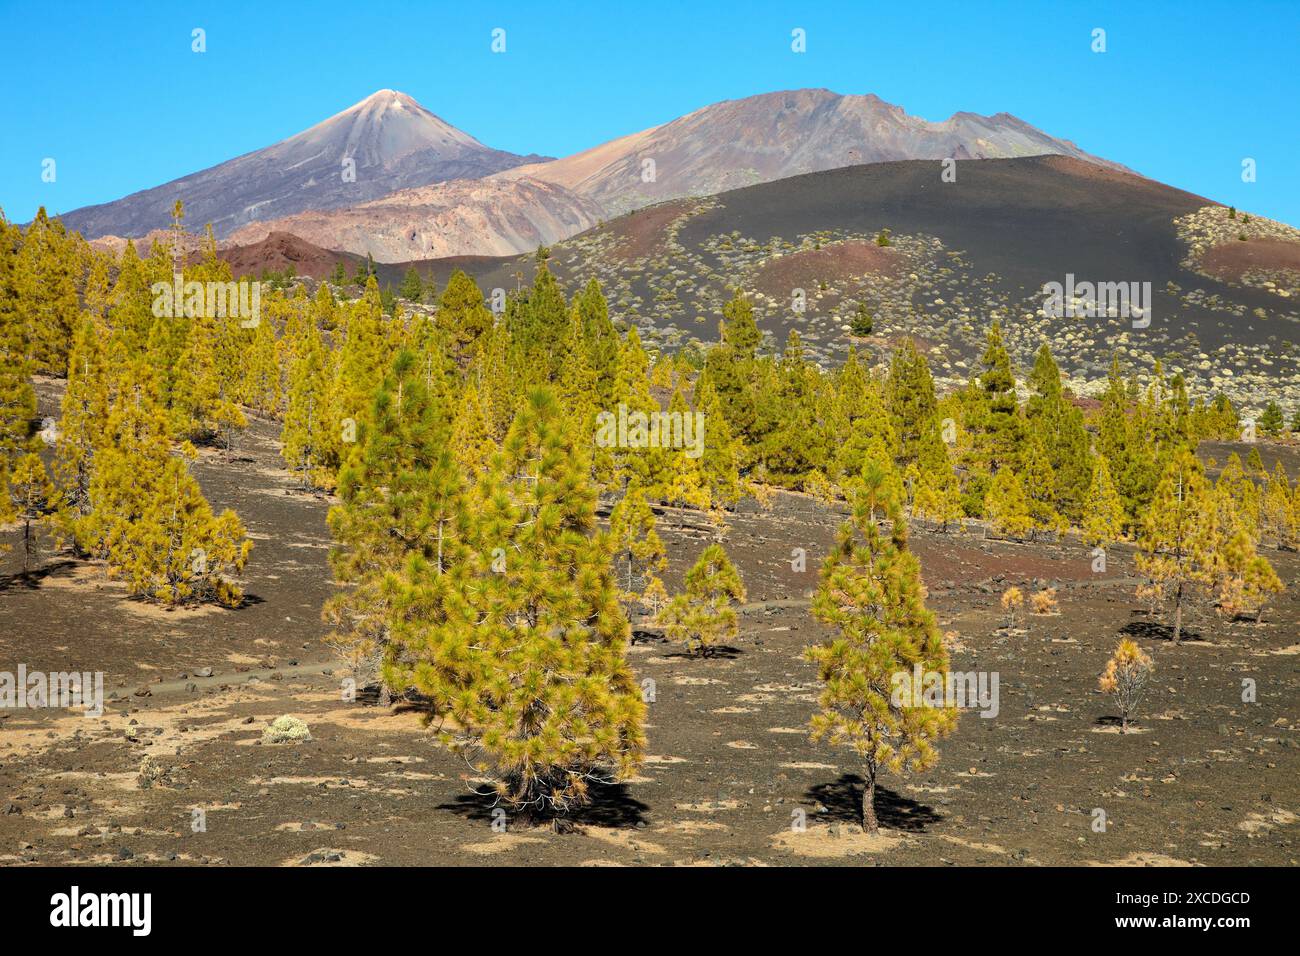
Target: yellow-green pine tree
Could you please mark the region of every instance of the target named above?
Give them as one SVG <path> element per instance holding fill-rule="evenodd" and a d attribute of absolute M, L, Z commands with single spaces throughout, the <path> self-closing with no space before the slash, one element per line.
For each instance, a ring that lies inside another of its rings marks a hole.
<path fill-rule="evenodd" d="M 632 773 L 643 758 L 645 704 L 625 655 L 629 629 L 610 564 L 613 545 L 596 527 L 596 491 L 587 482 L 587 453 L 573 442 L 561 409 L 547 389 L 531 393 L 510 429 L 495 468 L 479 482 L 474 508 L 481 571 L 464 598 L 472 603 L 474 628 L 434 629 L 416 671 L 425 681 L 416 685 L 445 707 L 460 729 L 452 740 L 477 770 L 493 779 L 497 796 L 526 817 L 551 817 L 589 801 L 593 781 L 611 782 Z"/>
<path fill-rule="evenodd" d="M 995 474 L 986 494 L 985 509 L 990 528 L 997 534 L 1009 536 L 1016 539 L 1023 539 L 1032 531 L 1035 525 L 1023 483 L 1015 470 L 1010 467 L 1004 467 Z"/>
<path fill-rule="evenodd" d="M 1139 550 L 1136 559 L 1138 570 L 1169 595 L 1173 602 L 1172 640 L 1176 645 L 1181 637 L 1184 611 L 1188 598 L 1197 591 L 1214 587 L 1217 559 L 1216 555 L 1221 531 L 1211 489 L 1205 479 L 1202 467 L 1189 450 L 1182 450 L 1173 456 L 1160 480 L 1145 517 L 1138 540 Z"/>
<path fill-rule="evenodd" d="M 1083 507 L 1084 518 L 1082 528 L 1084 542 L 1090 545 L 1107 547 L 1123 537 L 1124 515 L 1123 503 L 1112 480 L 1108 461 L 1103 454 L 1097 453 L 1093 458 L 1093 471 Z"/>
<path fill-rule="evenodd" d="M 956 712 L 953 708 L 894 694 L 897 674 L 911 680 L 913 667 L 945 679 L 949 661 L 934 615 L 926 608 L 919 562 L 907 546 L 907 526 L 897 496 L 880 464 L 868 462 L 861 480 L 852 488 L 852 517 L 840 529 L 836 548 L 826 560 L 812 607 L 813 617 L 834 630 L 824 642 L 806 649 L 806 657 L 816 664 L 823 687 L 811 723 L 812 737 L 849 748 L 862 763 L 866 782 L 862 806 L 863 827 L 869 834 L 879 831 L 874 799 L 879 773 L 923 769 L 933 765 L 939 757 L 934 743 L 956 726 Z M 876 516 L 882 511 L 890 518 L 888 530 Z"/>
<path fill-rule="evenodd" d="M 658 621 L 663 627 L 668 640 L 684 644 L 690 653 L 710 656 L 722 641 L 733 639 L 738 635 L 738 616 L 735 606 L 746 601 L 746 592 L 739 573 L 720 544 L 714 543 L 707 546 L 686 575 L 684 591 L 674 596 L 658 616 Z"/>

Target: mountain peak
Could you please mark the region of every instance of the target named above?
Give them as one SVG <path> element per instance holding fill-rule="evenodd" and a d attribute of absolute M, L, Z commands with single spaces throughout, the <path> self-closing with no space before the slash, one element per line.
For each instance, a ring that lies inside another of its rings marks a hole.
<path fill-rule="evenodd" d="M 348 108 L 287 139 L 210 168 L 111 203 L 76 210 L 63 216 L 64 223 L 91 239 L 108 233 L 136 237 L 167 226 L 175 199 L 184 200 L 188 223 L 210 224 L 222 239 L 246 223 L 282 217 L 307 210 L 328 210 L 361 203 L 400 190 L 456 179 L 475 179 L 537 159 L 491 149 L 426 109 L 410 95 L 385 87 Z"/>
<path fill-rule="evenodd" d="M 504 176 L 524 175 L 563 185 L 598 203 L 610 216 L 667 199 L 711 194 L 760 182 L 852 165 L 903 160 L 986 159 L 1058 154 L 1117 169 L 1121 168 L 1086 153 L 1069 141 L 1052 136 L 1008 114 L 989 116 L 960 112 L 939 123 L 913 115 L 871 93 L 846 95 L 818 87 L 766 93 L 707 105 L 672 121 L 552 162 L 511 169 Z M 639 174 L 645 158 L 654 158 L 658 176 L 648 183 Z"/>
<path fill-rule="evenodd" d="M 396 90 L 385 88 L 371 94 L 348 109 L 344 113 L 362 109 L 378 107 L 382 108 L 413 109 L 425 112 L 430 112 L 408 94 Z"/>

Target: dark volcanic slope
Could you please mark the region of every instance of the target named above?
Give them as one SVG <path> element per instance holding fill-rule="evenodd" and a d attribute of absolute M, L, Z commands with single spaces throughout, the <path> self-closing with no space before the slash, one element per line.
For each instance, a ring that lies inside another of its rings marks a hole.
<path fill-rule="evenodd" d="M 1017 358 L 1027 365 L 1041 342 L 1048 340 L 1067 370 L 1081 379 L 1101 379 L 1114 350 L 1129 364 L 1148 367 L 1160 356 L 1204 391 L 1221 388 L 1255 400 L 1261 387 L 1282 388 L 1295 381 L 1297 302 L 1192 272 L 1183 262 L 1188 253 L 1174 220 L 1211 204 L 1209 200 L 1130 174 L 1063 157 L 958 162 L 956 182 L 942 182 L 940 163 L 927 161 L 870 164 L 804 175 L 699 199 L 678 200 L 621 217 L 553 247 L 552 268 L 574 282 L 598 276 L 617 316 L 642 326 L 652 341 L 669 348 L 714 338 L 722 304 L 735 286 L 756 294 L 761 323 L 781 343 L 789 329 L 797 327 L 815 358 L 833 360 L 852 343 L 843 325 L 860 300 L 869 304 L 882 340 L 908 332 L 936 347 L 931 359 L 939 376 L 962 381 L 979 352 L 990 315 L 1000 315 Z M 1151 282 L 1153 298 L 1151 327 L 1138 330 L 1124 317 L 1046 319 L 1041 313 L 1043 283 L 1064 281 L 1069 273 L 1079 282 Z M 482 286 L 514 289 L 516 270 L 532 273 L 532 257 L 517 257 L 476 270 Z M 874 269 L 864 249 L 883 228 L 891 231 L 895 262 Z M 806 290 L 808 308 L 800 315 L 791 308 L 796 287 Z"/>

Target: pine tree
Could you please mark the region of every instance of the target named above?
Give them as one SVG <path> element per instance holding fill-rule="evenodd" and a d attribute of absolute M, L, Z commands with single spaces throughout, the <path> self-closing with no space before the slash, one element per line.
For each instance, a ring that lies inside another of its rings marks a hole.
<path fill-rule="evenodd" d="M 1296 548 L 1297 530 L 1296 516 L 1292 505 L 1293 494 L 1288 476 L 1280 459 L 1267 481 L 1260 505 L 1260 527 L 1262 535 L 1272 540 L 1277 548 Z"/>
<path fill-rule="evenodd" d="M 1085 543 L 1095 546 L 1107 547 L 1122 538 L 1124 517 L 1123 505 L 1112 480 L 1109 465 L 1104 455 L 1098 454 L 1093 457 L 1093 473 L 1084 504 L 1084 518 L 1082 530 Z"/>
<path fill-rule="evenodd" d="M 820 377 L 816 369 L 808 362 L 798 332 L 792 330 L 779 362 L 773 368 L 768 362 L 761 363 L 756 385 L 756 433 L 761 436 L 757 450 L 769 480 L 786 487 L 801 488 L 808 473 L 814 470 L 824 471 L 829 467 L 825 436 L 819 420 L 819 410 L 824 408 Z"/>
<path fill-rule="evenodd" d="M 283 399 L 282 390 L 282 372 L 278 362 L 277 345 L 274 329 L 270 321 L 259 321 L 255 327 L 234 329 L 236 337 L 243 352 L 242 378 L 237 391 L 239 401 L 263 414 L 274 415 L 280 412 Z"/>
<path fill-rule="evenodd" d="M 581 310 L 576 299 L 569 313 L 569 323 L 562 350 L 565 357 L 559 368 L 555 389 L 557 398 L 570 420 L 576 441 L 596 446 L 598 462 L 594 462 L 594 473 L 599 479 L 608 480 L 612 471 L 612 459 L 608 449 L 596 445 L 598 374 L 592 365 L 588 339 Z"/>
<path fill-rule="evenodd" d="M 338 487 L 339 504 L 331 508 L 327 519 L 335 543 L 329 555 L 336 583 L 346 588 L 329 600 L 323 617 L 337 629 L 334 638 L 365 680 L 377 676 L 384 663 L 392 623 L 389 596 L 385 590 L 386 577 L 401 568 L 413 553 L 428 558 L 437 533 L 428 511 L 430 483 L 446 481 L 441 472 L 454 469 L 454 463 L 441 461 L 447 445 L 447 429 L 441 410 L 429 399 L 415 354 L 404 349 L 396 356 L 359 427 L 357 439 L 340 473 Z M 384 690 L 400 692 L 404 688 L 385 686 Z"/>
<path fill-rule="evenodd" d="M 189 469 L 195 451 L 185 442 L 178 457 L 172 454 L 168 418 L 151 398 L 154 391 L 148 366 L 142 360 L 121 371 L 122 379 L 107 419 L 103 446 L 96 448 L 88 497 L 93 506 L 88 514 L 72 523 L 78 549 L 106 561 L 109 575 L 124 578 L 129 592 L 168 604 L 215 602 L 236 607 L 242 600 L 242 591 L 234 579 L 244 569 L 252 546 L 237 515 L 229 509 L 216 516 Z"/>
<path fill-rule="evenodd" d="M 1045 342 L 1039 351 L 1029 381 L 1032 392 L 1025 409 L 1027 423 L 1042 442 L 1054 477 L 1055 490 L 1053 508 L 1063 517 L 1076 523 L 1085 517 L 1083 502 L 1091 477 L 1091 467 L 1088 453 L 1090 440 L 1084 426 L 1082 412 L 1069 401 L 1062 386 L 1060 371 Z"/>
<path fill-rule="evenodd" d="M 1270 437 L 1277 437 L 1281 432 L 1284 426 L 1284 418 L 1280 407 L 1276 401 L 1269 401 L 1259 419 L 1258 424 L 1259 430 L 1264 434 Z"/>
<path fill-rule="evenodd" d="M 189 470 L 188 457 L 167 456 L 165 460 L 135 463 L 150 477 L 140 488 L 140 514 L 108 556 L 109 566 L 125 578 L 130 593 L 145 595 L 166 604 L 214 602 L 233 607 L 240 604 L 244 594 L 234 579 L 244 568 L 253 547 L 238 516 L 231 509 L 215 515 Z"/>
<path fill-rule="evenodd" d="M 574 307 L 579 313 L 587 342 L 587 358 L 596 376 L 595 406 L 601 409 L 610 409 L 616 404 L 615 381 L 621 345 L 618 334 L 609 317 L 607 302 L 596 279 L 592 278 L 574 300 Z"/>
<path fill-rule="evenodd" d="M 710 656 L 721 641 L 735 639 L 738 632 L 738 618 L 734 605 L 745 602 L 746 594 L 740 575 L 719 543 L 708 545 L 686 575 L 684 592 L 674 596 L 659 616 L 659 622 L 664 628 L 666 637 L 671 641 L 684 644 L 689 653 Z"/>
<path fill-rule="evenodd" d="M 736 441 L 716 393 L 706 380 L 696 384 L 695 395 L 696 408 L 704 417 L 704 450 L 700 460 L 703 478 L 712 507 L 729 507 L 738 501 L 742 494 L 738 462 L 739 454 Z"/>
<path fill-rule="evenodd" d="M 1130 719 L 1154 670 L 1154 665 L 1150 657 L 1143 652 L 1133 640 L 1125 639 L 1120 641 L 1113 656 L 1108 660 L 1105 670 L 1098 681 L 1101 692 L 1114 694 L 1120 711 L 1122 733 L 1127 733 Z"/>
<path fill-rule="evenodd" d="M 1042 434 L 1036 430 L 1030 430 L 1022 451 L 1022 466 L 1023 482 L 1032 524 L 1032 531 L 1044 531 L 1055 532 L 1058 536 L 1066 530 L 1068 523 L 1056 509 L 1057 493 L 1056 473 L 1052 468 Z"/>
<path fill-rule="evenodd" d="M 516 371 L 528 384 L 537 385 L 553 382 L 565 357 L 562 348 L 568 327 L 569 312 L 562 289 L 544 261 L 540 259 L 532 288 L 514 301 L 514 308 L 507 308 L 506 318 L 514 348 L 512 359 Z"/>
<path fill-rule="evenodd" d="M 1229 618 L 1251 614 L 1257 623 L 1262 619 L 1263 608 L 1270 596 L 1285 590 L 1282 582 L 1269 562 L 1257 553 L 1253 538 L 1239 522 L 1224 534 L 1216 556 L 1219 566 L 1216 570 L 1217 588 L 1217 606 L 1220 613 Z"/>
<path fill-rule="evenodd" d="M 54 375 L 61 375 L 66 368 L 69 345 L 80 311 L 78 285 L 82 272 L 82 263 L 88 254 L 78 234 L 69 235 L 59 219 L 50 219 L 42 206 L 26 230 L 12 264 L 11 278 L 25 315 L 30 337 L 29 358 L 35 368 Z"/>
<path fill-rule="evenodd" d="M 508 356 L 512 350 L 509 330 L 503 322 L 494 326 L 477 342 L 468 377 L 476 384 L 493 439 L 499 442 L 503 440 L 523 400 L 522 383 L 513 375 Z"/>
<path fill-rule="evenodd" d="M 945 445 L 936 427 L 928 436 L 922 436 L 920 456 L 917 463 L 918 476 L 913 491 L 912 513 L 917 517 L 937 522 L 944 533 L 954 523 L 960 531 L 964 514 L 960 486 Z"/>
<path fill-rule="evenodd" d="M 1237 454 L 1231 453 L 1214 486 L 1214 502 L 1219 511 L 1220 527 L 1239 527 L 1248 532 L 1253 541 L 1258 541 L 1260 533 L 1260 498 L 1258 486 L 1247 475 Z"/>
<path fill-rule="evenodd" d="M 563 414 L 550 393 L 540 389 L 531 395 L 512 425 L 496 467 L 481 480 L 475 495 L 475 537 L 481 570 L 456 596 L 470 605 L 473 625 L 425 628 L 419 647 L 413 647 L 415 686 L 455 721 L 458 729 L 450 738 L 478 771 L 493 778 L 497 797 L 529 817 L 563 813 L 590 800 L 590 785 L 630 774 L 643 758 L 645 703 L 624 656 L 629 630 L 610 567 L 611 543 L 596 527 L 595 493 L 585 481 L 586 458 L 565 431 Z"/>
<path fill-rule="evenodd" d="M 1139 538 L 1139 552 L 1136 558 L 1137 568 L 1165 593 L 1170 594 L 1174 604 L 1173 641 L 1176 645 L 1181 637 L 1184 607 L 1193 592 L 1212 587 L 1215 580 L 1215 551 L 1219 534 L 1212 494 L 1204 477 L 1203 470 L 1192 454 L 1184 450 L 1174 456 L 1161 479 L 1144 521 Z"/>
<path fill-rule="evenodd" d="M 813 738 L 848 747 L 863 761 L 866 782 L 862 810 L 863 828 L 873 835 L 879 827 L 874 804 L 878 773 L 930 767 L 939 759 L 933 742 L 953 730 L 957 713 L 951 708 L 896 698 L 889 687 L 900 672 L 910 679 L 913 666 L 945 678 L 949 662 L 934 615 L 925 606 L 919 561 L 908 549 L 906 524 L 899 501 L 889 487 L 884 469 L 870 464 L 852 498 L 852 517 L 840 529 L 836 548 L 826 560 L 812 607 L 812 616 L 835 631 L 825 642 L 807 649 L 806 657 L 817 665 L 823 687 L 811 725 Z M 882 510 L 890 517 L 887 532 L 876 516 Z"/>
<path fill-rule="evenodd" d="M 310 315 L 303 321 L 295 324 L 286 332 L 287 404 L 281 430 L 281 455 L 289 470 L 299 474 L 304 487 L 333 488 L 334 477 L 330 455 L 332 447 L 329 378 L 329 359 L 319 331 Z"/>
<path fill-rule="evenodd" d="M 624 601 L 639 600 L 667 565 L 664 544 L 657 532 L 654 514 L 640 486 L 634 485 L 628 488 L 623 498 L 615 505 L 610 514 L 610 534 L 613 546 L 614 570 Z"/>
<path fill-rule="evenodd" d="M 0 461 L 11 463 L 32 447 L 31 422 L 36 414 L 36 400 L 31 381 L 32 364 L 29 357 L 32 347 L 28 337 L 29 325 L 25 318 L 28 302 L 20 297 L 20 289 L 15 273 L 17 266 L 13 244 L 18 241 L 18 229 L 9 226 L 0 215 Z"/>
<path fill-rule="evenodd" d="M 693 448 L 675 448 L 666 453 L 666 465 L 661 486 L 661 496 L 665 502 L 676 507 L 709 508 L 711 498 L 701 466 L 700 458 L 695 455 Z M 693 414 L 679 387 L 674 393 L 670 402 L 669 413 L 682 423 L 682 434 L 684 438 L 686 424 L 691 423 L 693 439 L 695 435 Z M 707 433 L 698 436 L 701 441 L 707 440 Z"/>
<path fill-rule="evenodd" d="M 1015 391 L 1015 377 L 1011 368 L 1009 355 L 1004 347 L 999 324 L 995 320 L 990 327 L 987 338 L 987 346 L 982 359 L 983 369 L 979 377 L 978 390 L 980 414 L 977 425 L 976 450 L 981 468 L 994 476 L 1002 467 L 1014 467 L 1019 464 L 1019 451 L 1022 439 L 1023 422 L 1019 415 Z"/>
<path fill-rule="evenodd" d="M 917 349 L 910 336 L 895 350 L 885 388 L 885 402 L 893 429 L 899 444 L 897 456 L 898 467 L 905 470 L 908 465 L 919 460 L 923 438 L 936 430 L 936 399 L 931 374 L 924 356 Z"/>
<path fill-rule="evenodd" d="M 339 331 L 342 339 L 333 362 L 333 372 L 328 401 L 325 436 L 327 443 L 321 460 L 338 470 L 351 453 L 357 439 L 359 426 L 383 380 L 391 359 L 378 287 L 374 277 L 369 277 L 362 298 L 346 305 L 341 311 Z"/>
<path fill-rule="evenodd" d="M 845 408 L 845 433 L 834 454 L 834 463 L 829 472 L 843 480 L 858 476 L 868 458 L 881 461 L 887 458 L 891 462 L 904 460 L 899 451 L 900 443 L 893 424 L 894 417 L 887 410 L 876 383 L 864 381 L 859 389 L 852 372 L 850 372 L 850 394 L 844 397 L 853 403 Z M 919 451 L 919 442 L 915 447 Z"/>
<path fill-rule="evenodd" d="M 56 502 L 56 490 L 47 475 L 45 467 L 38 453 L 31 452 L 18 459 L 7 477 L 8 493 L 13 506 L 10 510 L 23 524 L 23 571 L 27 573 L 38 552 L 37 527 L 43 518 L 54 509 Z"/>
<path fill-rule="evenodd" d="M 854 336 L 861 337 L 866 337 L 872 334 L 874 327 L 873 319 L 864 302 L 858 302 L 851 324 L 851 331 Z"/>
<path fill-rule="evenodd" d="M 450 447 L 457 465 L 465 475 L 476 476 L 486 470 L 496 450 L 496 445 L 492 438 L 477 386 L 472 379 L 466 382 L 461 394 L 461 401 L 451 426 Z"/>
<path fill-rule="evenodd" d="M 720 342 L 707 351 L 703 376 L 716 393 L 726 419 L 744 450 L 758 445 L 756 394 L 754 384 L 756 349 L 763 339 L 754 320 L 752 304 L 737 290 L 733 298 L 723 308 L 724 319 L 720 327 Z M 742 468 L 747 461 L 742 456 Z"/>
<path fill-rule="evenodd" d="M 1016 471 L 1010 468 L 1003 468 L 997 472 L 988 490 L 985 501 L 986 516 L 990 527 L 995 533 L 1009 536 L 1018 540 L 1026 537 L 1033 529 L 1035 525 L 1028 498 L 1025 492 L 1024 485 Z"/>
<path fill-rule="evenodd" d="M 411 302 L 420 302 L 423 296 L 424 288 L 422 280 L 414 266 L 409 266 L 398 289 L 398 295 Z"/>
<path fill-rule="evenodd" d="M 484 303 L 482 292 L 472 278 L 457 268 L 451 275 L 439 301 L 437 316 L 438 325 L 446 334 L 455 349 L 462 351 L 468 350 L 493 326 L 493 316 Z"/>
<path fill-rule="evenodd" d="M 651 391 L 648 375 L 649 357 L 642 346 L 637 328 L 633 325 L 628 331 L 620 356 L 615 383 L 615 394 L 619 403 L 626 406 L 629 424 L 626 448 L 621 443 L 612 449 L 615 484 L 637 483 L 648 490 L 661 491 L 666 477 L 667 462 L 664 448 L 649 447 L 648 425 L 650 418 L 661 410 Z M 644 419 L 641 426 L 636 425 L 642 415 Z M 610 409 L 611 413 L 621 414 L 620 410 Z"/>

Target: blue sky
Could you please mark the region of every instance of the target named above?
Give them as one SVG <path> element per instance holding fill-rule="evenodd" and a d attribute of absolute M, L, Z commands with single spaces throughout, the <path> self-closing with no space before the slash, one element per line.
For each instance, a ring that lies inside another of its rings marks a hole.
<path fill-rule="evenodd" d="M 664 121 L 709 103 L 779 89 L 822 86 L 844 93 L 874 93 L 916 115 L 939 121 L 955 111 L 1006 112 L 1152 178 L 1300 226 L 1300 0 L 1225 2 L 902 2 L 806 3 L 737 2 L 475 3 L 241 3 L 71 3 L 0 0 L 0 48 L 9 67 L 9 88 L 0 102 L 0 206 L 12 221 L 27 221 L 39 205 L 61 212 L 162 183 L 292 135 L 383 87 L 399 89 L 490 146 L 560 156 Z M 807 53 L 791 53 L 790 34 L 797 26 L 807 32 Z M 491 30 L 506 29 L 506 54 L 490 52 Z M 207 53 L 191 52 L 191 29 L 206 30 Z M 1106 29 L 1107 52 L 1091 52 L 1092 30 Z M 1256 160 L 1257 182 L 1242 183 L 1241 161 Z M 57 161 L 57 181 L 41 182 L 42 160 Z"/>

